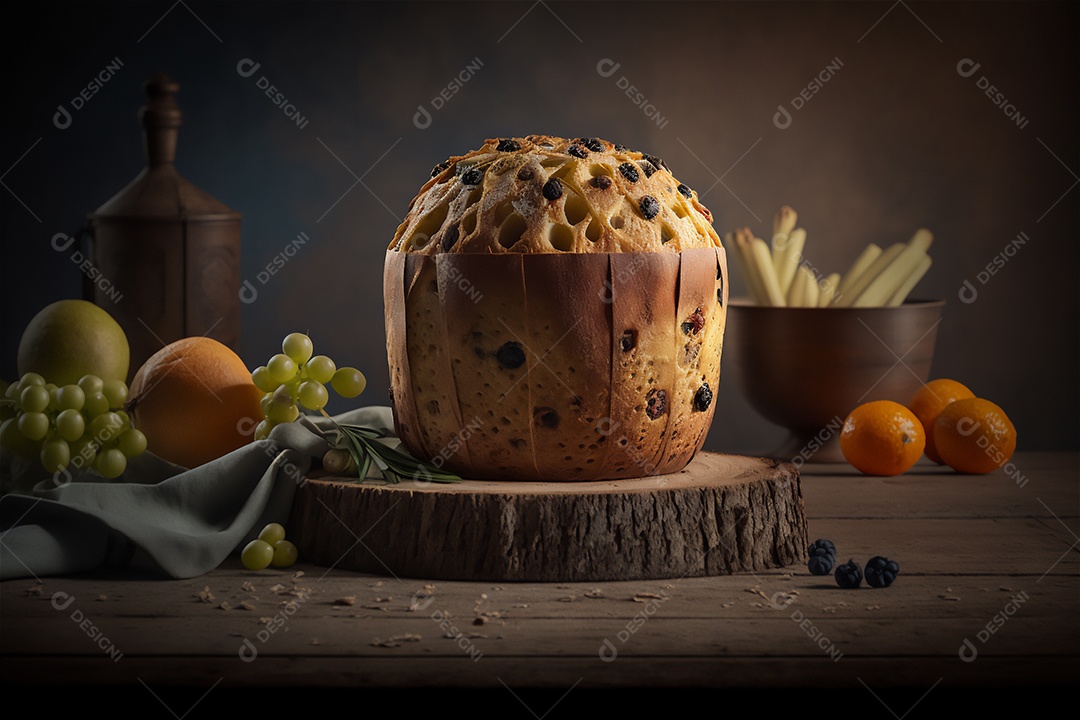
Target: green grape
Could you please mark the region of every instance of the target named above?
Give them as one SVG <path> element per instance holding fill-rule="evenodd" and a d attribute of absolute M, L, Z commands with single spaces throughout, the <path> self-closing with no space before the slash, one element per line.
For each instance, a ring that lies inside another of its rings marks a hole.
<path fill-rule="evenodd" d="M 110 409 L 115 409 L 122 408 L 128 397 L 128 389 L 125 383 L 119 380 L 109 380 L 104 382 L 102 391 L 108 402 Z"/>
<path fill-rule="evenodd" d="M 50 396 L 48 391 L 44 386 L 36 385 L 32 385 L 23 389 L 20 395 L 20 408 L 25 412 L 39 413 L 45 411 L 48 407 L 50 400 Z"/>
<path fill-rule="evenodd" d="M 272 405 L 273 396 L 273 392 L 267 392 L 260 400 L 260 407 L 265 417 L 266 414 Z"/>
<path fill-rule="evenodd" d="M 97 393 L 103 392 L 104 384 L 102 379 L 93 375 L 84 375 L 77 383 L 87 396 Z"/>
<path fill-rule="evenodd" d="M 123 427 L 123 421 L 115 412 L 107 412 L 93 418 L 89 425 L 89 431 L 92 438 L 99 443 L 105 443 L 115 438 Z"/>
<path fill-rule="evenodd" d="M 103 393 L 97 392 L 86 396 L 83 408 L 86 412 L 88 416 L 92 418 L 103 414 L 109 412 L 109 404 L 108 400 Z"/>
<path fill-rule="evenodd" d="M 301 379 L 296 378 L 283 386 L 284 391 L 288 393 L 288 394 L 294 402 L 298 400 L 299 394 L 299 387 L 301 383 Z"/>
<path fill-rule="evenodd" d="M 271 378 L 280 384 L 286 383 L 293 379 L 297 373 L 297 365 L 291 358 L 283 354 L 275 354 L 267 364 L 267 369 Z"/>
<path fill-rule="evenodd" d="M 90 467 L 99 449 L 98 444 L 89 436 L 85 435 L 74 441 L 69 441 L 71 463 L 77 468 L 81 468 Z"/>
<path fill-rule="evenodd" d="M 70 449 L 68 444 L 65 440 L 58 438 L 53 438 L 44 443 L 40 455 L 40 460 L 42 465 L 47 472 L 55 473 L 67 467 L 70 461 Z"/>
<path fill-rule="evenodd" d="M 261 570 L 267 567 L 270 563 L 274 556 L 274 548 L 267 543 L 261 540 L 253 540 L 244 548 L 241 554 L 241 560 L 246 569 L 256 571 Z"/>
<path fill-rule="evenodd" d="M 68 409 L 60 412 L 56 418 L 56 427 L 58 435 L 64 440 L 72 443 L 82 437 L 85 431 L 86 425 L 83 415 L 80 411 L 72 409 Z"/>
<path fill-rule="evenodd" d="M 84 405 L 86 396 L 83 390 L 77 385 L 66 385 L 57 389 L 57 403 L 59 410 L 68 409 L 81 410 Z"/>
<path fill-rule="evenodd" d="M 324 384 L 331 381 L 336 370 L 336 366 L 333 360 L 327 356 L 321 355 L 311 358 L 306 365 L 307 374 L 309 379 Z"/>
<path fill-rule="evenodd" d="M 31 372 L 23 375 L 20 381 L 23 388 L 29 385 L 45 385 L 46 383 L 45 379 L 39 374 Z"/>
<path fill-rule="evenodd" d="M 284 387 L 281 387 L 273 393 L 269 410 L 265 413 L 267 418 L 275 423 L 293 422 L 299 415 L 299 411 L 289 394 Z"/>
<path fill-rule="evenodd" d="M 299 387 L 298 396 L 300 401 L 307 409 L 315 411 L 322 409 L 326 404 L 328 400 L 328 394 L 324 385 L 315 381 L 310 380 L 302 383 Z"/>
<path fill-rule="evenodd" d="M 283 539 L 274 544 L 273 549 L 273 557 L 271 562 L 274 567 L 286 568 L 291 566 L 296 562 L 298 555 L 298 551 L 296 547 L 292 542 Z"/>
<path fill-rule="evenodd" d="M 258 537 L 258 539 L 263 541 L 272 546 L 273 546 L 279 541 L 284 539 L 285 535 L 285 529 L 280 523 L 270 523 L 263 528 Z"/>
<path fill-rule="evenodd" d="M 144 434 L 136 428 L 129 428 L 120 435 L 118 441 L 118 448 L 126 458 L 132 458 L 140 455 L 147 449 L 147 440 Z"/>
<path fill-rule="evenodd" d="M 4 392 L 4 397 L 9 399 L 16 400 L 20 397 L 21 392 L 25 387 L 20 380 L 10 384 L 6 388 Z"/>
<path fill-rule="evenodd" d="M 259 366 L 256 370 L 252 372 L 252 381 L 259 389 L 265 393 L 273 392 L 279 385 L 271 376 L 266 366 Z"/>
<path fill-rule="evenodd" d="M 119 477 L 126 470 L 127 459 L 119 449 L 113 448 L 108 448 L 99 452 L 93 462 L 93 469 L 107 479 L 113 479 Z"/>
<path fill-rule="evenodd" d="M 115 412 L 121 419 L 122 423 L 124 427 L 134 427 L 129 415 L 123 410 L 116 410 Z"/>
<path fill-rule="evenodd" d="M 257 441 L 266 439 L 269 435 L 272 428 L 277 424 L 272 421 L 268 420 L 262 420 L 256 427 L 254 432 L 253 439 Z"/>
<path fill-rule="evenodd" d="M 366 378 L 358 369 L 350 367 L 345 367 L 337 370 L 334 375 L 331 383 L 334 390 L 341 396 L 345 398 L 352 398 L 356 397 L 362 393 L 366 387 Z"/>
<path fill-rule="evenodd" d="M 313 351 L 313 345 L 308 335 L 293 332 L 285 337 L 282 344 L 282 351 L 298 365 L 306 363 L 312 355 Z"/>
<path fill-rule="evenodd" d="M 55 384 L 49 383 L 44 386 L 49 395 L 49 402 L 47 408 L 50 411 L 54 411 L 59 409 L 57 394 L 58 389 Z"/>
<path fill-rule="evenodd" d="M 36 441 L 43 439 L 48 432 L 49 428 L 49 420 L 48 416 L 40 412 L 28 412 L 22 414 L 17 421 L 19 429 L 25 437 L 31 440 Z"/>

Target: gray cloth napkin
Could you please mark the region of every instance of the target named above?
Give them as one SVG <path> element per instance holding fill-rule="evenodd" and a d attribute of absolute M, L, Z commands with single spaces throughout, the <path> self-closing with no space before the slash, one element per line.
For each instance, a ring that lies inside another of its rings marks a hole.
<path fill-rule="evenodd" d="M 258 535 L 265 523 L 287 523 L 295 488 L 303 480 L 314 458 L 321 458 L 329 446 L 317 432 L 299 422 L 276 426 L 267 440 L 252 443 L 214 461 L 191 470 L 176 466 L 148 453 L 133 459 L 120 481 L 103 481 L 91 472 L 59 482 L 51 477 L 36 483 L 31 494 L 6 494 L 0 500 L 0 579 L 70 574 L 106 567 L 122 567 L 175 578 L 195 577 L 216 568 L 225 558 Z M 333 418 L 340 423 L 366 426 L 393 436 L 393 418 L 389 407 L 374 406 L 351 411 Z M 324 418 L 311 420 L 322 429 L 331 424 Z"/>

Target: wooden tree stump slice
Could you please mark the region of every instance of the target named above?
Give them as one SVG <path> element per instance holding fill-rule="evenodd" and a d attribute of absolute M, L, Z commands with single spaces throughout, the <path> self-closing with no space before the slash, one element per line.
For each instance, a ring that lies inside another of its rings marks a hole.
<path fill-rule="evenodd" d="M 798 471 L 790 464 L 762 458 L 700 452 L 687 468 L 669 475 L 595 482 L 466 481 L 453 485 L 404 482 L 396 485 L 362 484 L 332 479 L 309 480 L 297 489 L 288 533 L 306 562 L 369 573 L 428 579 L 543 582 L 654 579 L 728 574 L 780 567 L 805 559 L 807 532 Z"/>

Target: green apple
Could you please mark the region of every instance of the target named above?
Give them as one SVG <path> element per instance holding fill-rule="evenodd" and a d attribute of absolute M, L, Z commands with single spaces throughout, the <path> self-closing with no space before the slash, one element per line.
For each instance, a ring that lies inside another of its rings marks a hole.
<path fill-rule="evenodd" d="M 85 375 L 94 375 L 106 381 L 111 380 L 127 381 L 130 358 L 129 345 L 124 331 L 108 312 L 88 301 L 69 299 L 52 303 L 40 311 L 29 323 L 20 340 L 17 357 L 17 368 L 20 376 L 30 372 L 38 373 L 49 382 L 59 386 L 75 384 Z"/>

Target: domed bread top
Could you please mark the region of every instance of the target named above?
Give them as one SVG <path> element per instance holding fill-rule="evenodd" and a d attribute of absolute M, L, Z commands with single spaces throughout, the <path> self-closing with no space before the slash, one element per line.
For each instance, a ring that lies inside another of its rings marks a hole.
<path fill-rule="evenodd" d="M 524 138 L 488 139 L 481 148 L 434 166 L 431 178 L 414 198 L 404 222 L 399 226 L 389 249 L 424 255 L 443 253 L 589 253 L 678 252 L 690 248 L 721 247 L 721 241 L 712 226 L 712 216 L 694 191 L 674 178 L 662 159 L 596 138 L 564 139 L 532 134 Z"/>

